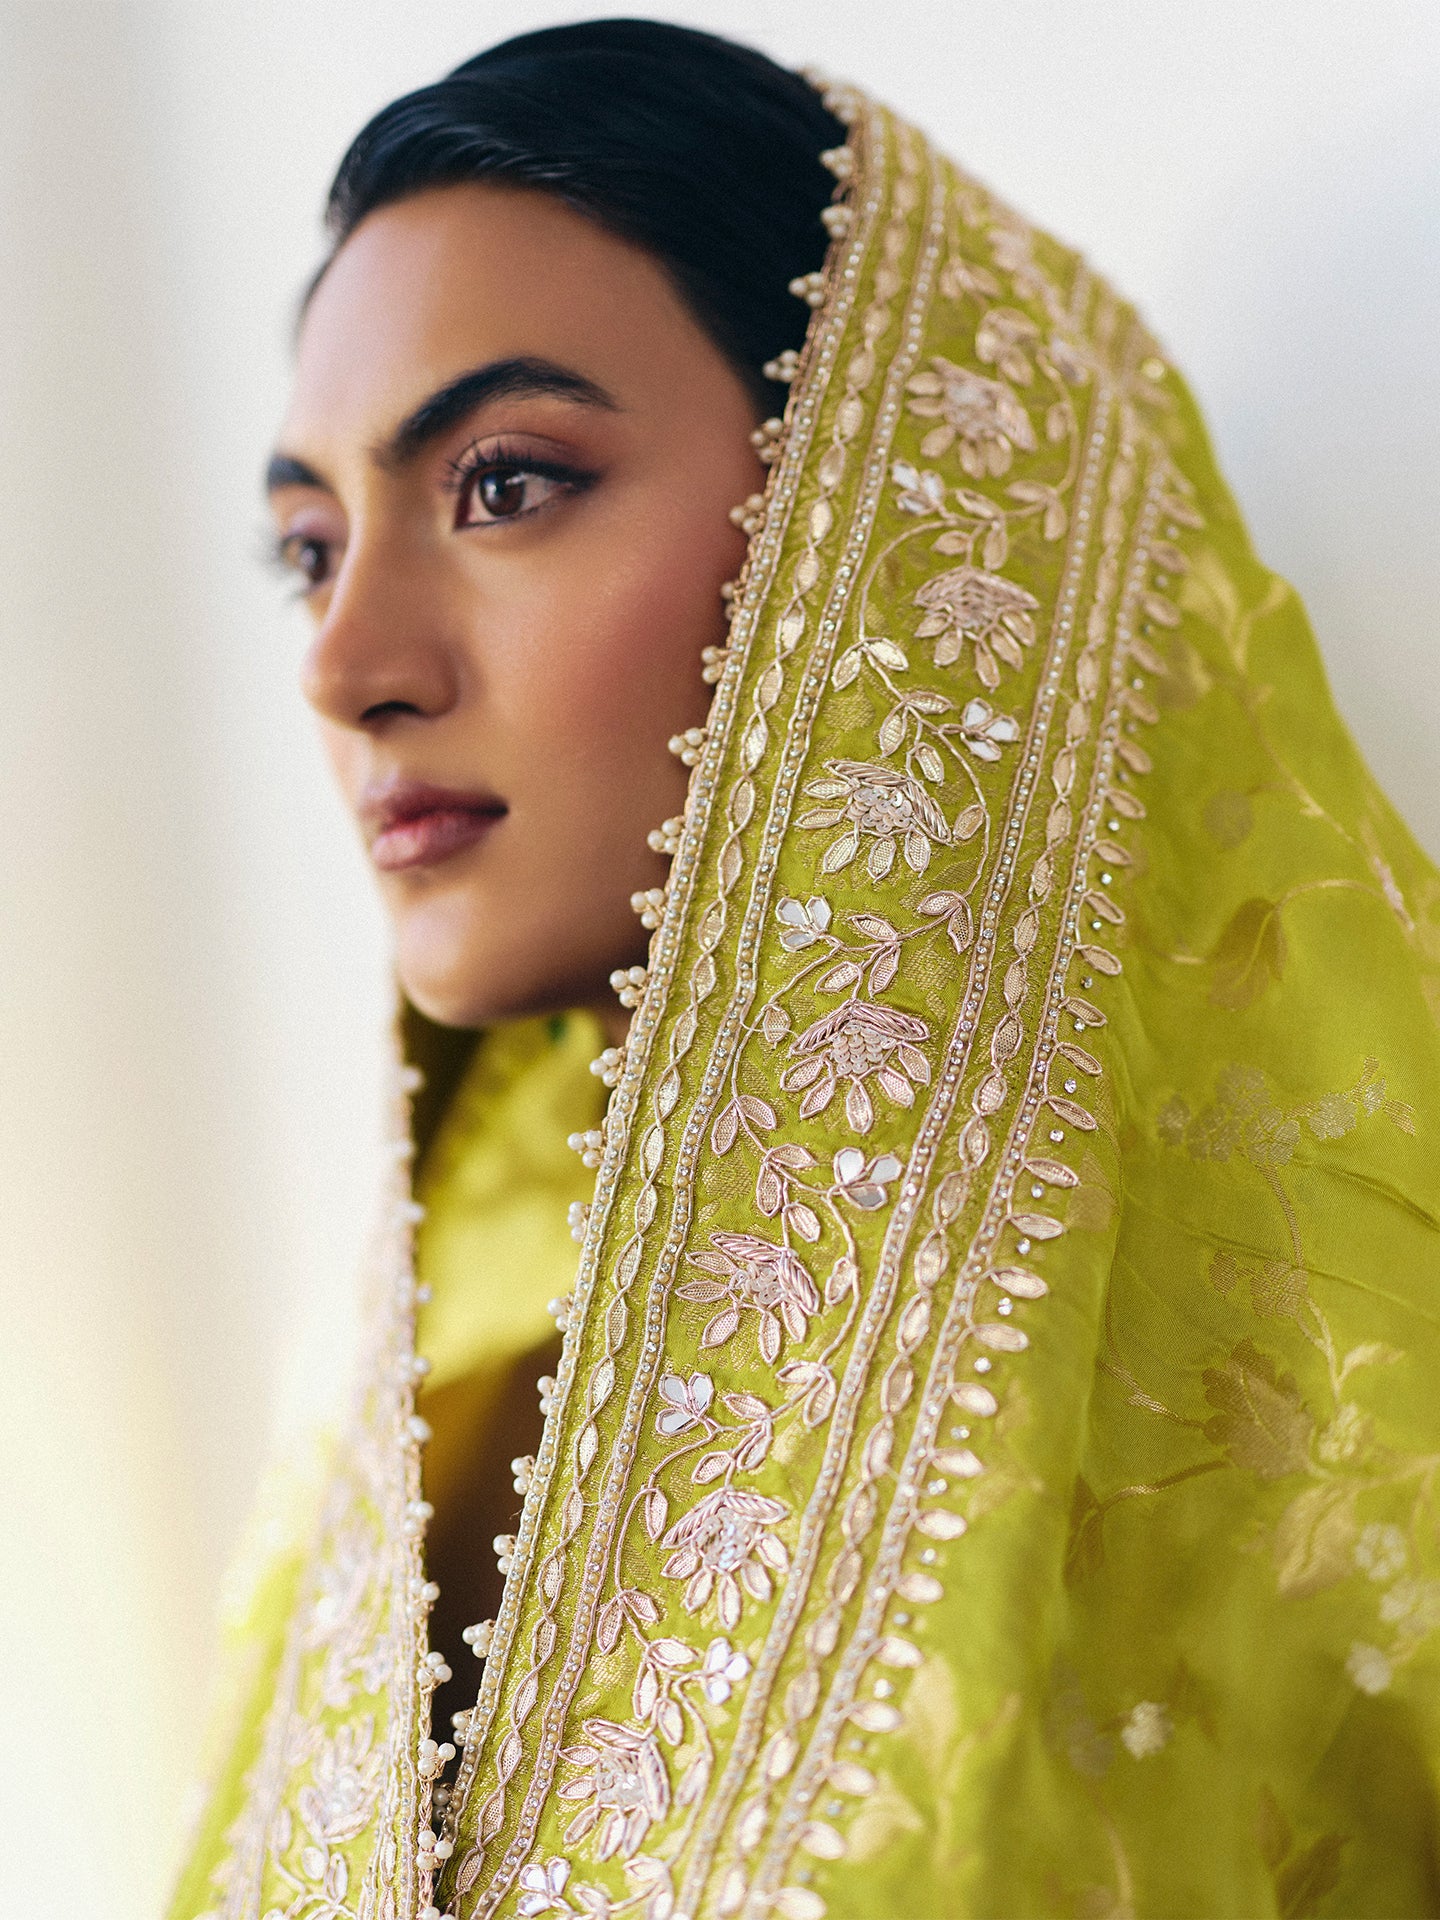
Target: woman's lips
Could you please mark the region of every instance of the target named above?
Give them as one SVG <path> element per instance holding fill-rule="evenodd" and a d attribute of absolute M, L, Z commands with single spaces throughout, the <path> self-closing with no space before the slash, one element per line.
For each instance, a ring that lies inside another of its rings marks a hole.
<path fill-rule="evenodd" d="M 360 810 L 370 830 L 370 854 L 376 868 L 391 873 L 436 864 L 475 844 L 506 815 L 505 803 L 487 795 L 466 794 L 405 782 L 367 796 Z"/>

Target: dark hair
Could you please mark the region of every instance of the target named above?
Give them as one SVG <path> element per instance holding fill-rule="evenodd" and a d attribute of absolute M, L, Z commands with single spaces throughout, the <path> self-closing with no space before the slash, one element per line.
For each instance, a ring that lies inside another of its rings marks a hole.
<path fill-rule="evenodd" d="M 844 142 L 845 130 L 809 82 L 750 49 L 718 37 L 659 22 L 617 18 L 526 33 L 477 55 L 444 79 L 392 102 L 368 123 L 345 154 L 330 191 L 326 225 L 337 249 L 371 211 L 429 187 L 494 178 L 547 192 L 648 251 L 666 267 L 695 316 L 770 412 L 781 410 L 784 391 L 761 374 L 766 361 L 802 345 L 810 310 L 789 291 L 789 281 L 822 265 L 827 242 L 820 216 L 836 185 L 818 155 Z"/>

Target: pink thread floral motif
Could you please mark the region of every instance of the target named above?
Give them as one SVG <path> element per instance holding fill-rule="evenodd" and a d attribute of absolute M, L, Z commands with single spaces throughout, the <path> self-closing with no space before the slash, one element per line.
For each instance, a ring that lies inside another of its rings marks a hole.
<path fill-rule="evenodd" d="M 714 1595 L 721 1623 L 732 1630 L 739 1624 L 743 1592 L 759 1602 L 769 1601 L 773 1592 L 772 1572 L 783 1575 L 790 1563 L 783 1543 L 771 1529 L 788 1516 L 788 1507 L 780 1500 L 727 1486 L 704 1497 L 668 1529 L 660 1544 L 673 1550 L 662 1568 L 666 1577 L 686 1581 L 683 1604 L 687 1612 L 698 1613 Z"/>
<path fill-rule="evenodd" d="M 1058 395 L 1045 416 L 1047 437 L 1053 446 L 1065 441 L 1064 472 L 1045 478 L 1027 476 L 1010 484 L 1005 503 L 966 488 L 948 489 L 943 478 L 899 461 L 892 468 L 902 512 L 923 523 L 896 536 L 868 567 L 862 587 L 862 638 L 838 657 L 831 680 L 836 689 L 848 686 L 862 674 L 878 678 L 893 701 L 878 744 L 885 759 L 904 752 L 903 769 L 911 778 L 939 781 L 948 768 L 938 749 L 943 740 L 961 766 L 966 765 L 952 738 L 939 737 L 934 717 L 958 709 L 938 688 L 923 689 L 921 706 L 898 678 L 910 669 L 906 650 L 893 639 L 876 635 L 867 616 L 869 588 L 883 565 L 909 540 L 933 533 L 932 552 L 961 557 L 965 566 L 949 570 L 920 605 L 932 623 L 916 633 L 920 640 L 950 635 L 950 644 L 935 648 L 934 663 L 941 670 L 968 665 L 967 646 L 974 651 L 976 676 L 990 692 L 1001 678 L 999 661 L 1018 670 L 1035 638 L 1033 618 L 1040 604 L 1002 576 L 1013 524 L 1032 519 L 1042 539 L 1057 541 L 1067 532 L 1082 440 L 1075 411 L 1063 384 L 1068 376 L 1078 384 L 1088 376 L 1077 355 L 1061 370 L 1040 345 L 1040 328 L 1007 326 L 1002 313 L 988 329 L 980 356 L 1014 379 L 1032 380 L 1038 368 L 1054 383 Z M 975 1116 L 961 1132 L 962 1168 L 944 1176 L 934 1194 L 936 1233 L 921 1243 L 914 1262 L 916 1294 L 897 1321 L 896 1354 L 887 1377 L 902 1402 L 913 1380 L 912 1356 L 931 1324 L 931 1292 L 947 1261 L 943 1230 L 964 1204 L 972 1174 L 989 1154 L 987 1117 L 999 1110 L 1008 1091 L 1004 1068 L 1019 1050 L 1024 1031 L 1019 1010 L 1026 997 L 1028 960 L 1038 928 L 1038 905 L 1022 913 L 1013 934 L 1016 958 L 1005 971 L 1003 992 L 1009 1011 L 991 1035 L 991 1071 L 974 1092 Z M 958 953 L 966 950 L 974 936 L 970 900 L 979 874 L 987 872 L 995 826 L 986 793 L 976 781 L 974 802 L 957 818 L 952 847 L 977 837 L 980 856 L 972 874 L 964 861 L 953 861 L 953 883 L 915 903 L 920 915 L 946 928 Z M 1102 627 L 1076 667 L 1077 699 L 1054 777 L 1061 796 L 1047 822 L 1047 848 L 1032 875 L 1032 902 L 1043 902 L 1052 887 L 1053 847 L 1073 830 L 1073 813 L 1065 801 L 1076 761 L 1072 744 L 1085 733 L 1075 722 L 1089 717 L 1099 675 L 1098 647 L 1109 631 Z M 1009 1319 L 1016 1298 L 1039 1298 L 1046 1283 L 1027 1268 L 1006 1265 L 985 1276 L 1000 1292 L 996 1321 L 972 1321 L 968 1333 L 983 1351 L 974 1363 L 977 1372 L 991 1369 L 990 1353 L 1019 1354 L 1028 1344 L 1026 1332 Z M 815 915 L 809 901 L 781 908 L 782 922 L 799 937 L 780 944 L 824 964 L 827 940 L 839 941 L 845 926 L 859 927 L 861 916 Z M 889 929 L 847 985 L 852 998 L 880 993 L 894 979 L 904 943 L 921 929 L 912 925 Z M 985 739 L 991 753 L 977 753 L 970 739 L 963 744 L 972 757 L 1001 759 L 1005 745 L 1018 744 L 1021 729 L 1006 716 L 994 727 L 995 710 L 978 697 L 960 712 L 969 734 Z M 901 1714 L 887 1699 L 894 1684 L 887 1678 L 876 1684 L 876 1698 L 855 1703 L 850 1718 L 869 1731 L 893 1731 Z M 1046 1214 L 1024 1212 L 1008 1217 L 1018 1254 L 1062 1231 L 1061 1222 Z M 784 1867 L 777 1847 L 771 1876 L 746 1882 L 738 1868 L 732 1911 L 769 1899 L 781 1905 L 774 1891 Z M 965 1532 L 966 1517 L 944 1508 L 922 1513 L 913 1523 L 920 1536 L 943 1542 Z M 961 465 L 978 479 L 981 453 L 994 478 L 1010 469 L 1012 448 L 972 444 L 961 447 Z M 957 1404 L 984 1417 L 997 1413 L 997 1397 L 978 1382 L 956 1380 L 951 1387 Z M 787 1693 L 786 1712 L 797 1724 L 811 1712 L 819 1672 L 814 1663 Z M 922 1603 L 940 1596 L 941 1582 L 917 1568 L 902 1575 L 894 1588 L 905 1600 Z M 870 1523 L 868 1501 L 854 1494 L 841 1523 L 848 1544 L 855 1549 Z M 944 1450 L 944 1470 L 967 1479 L 981 1472 L 980 1459 L 967 1448 Z M 1096 1125 L 1088 1110 L 1046 1089 L 1053 1112 L 1083 1130 Z M 835 1170 L 853 1193 L 869 1170 L 857 1145 L 848 1164 L 835 1157 Z M 824 1913 L 823 1904 L 805 1888 L 784 1888 L 785 1911 Z M 774 1046 L 789 1028 L 773 1002 L 762 1009 L 759 1025 Z M 1035 1157 L 1032 1170 L 1061 1188 L 1075 1183 L 1070 1168 Z M 888 1435 L 877 1427 L 875 1477 L 892 1470 Z M 872 1202 L 885 1206 L 887 1180 L 902 1171 L 897 1156 L 884 1166 L 878 1156 L 873 1171 L 886 1176 Z M 1111 955 L 1082 947 L 1084 961 L 1104 972 L 1117 971 Z M 832 1590 L 836 1610 L 848 1603 L 854 1578 L 848 1569 Z M 773 1743 L 792 1760 L 799 1735 L 788 1730 Z M 964 399 L 985 391 L 985 383 L 958 382 Z M 1069 1000 L 1078 1030 L 1090 1004 Z M 992 382 L 987 397 L 997 414 L 1003 382 Z M 949 451 L 953 438 L 928 443 L 927 456 Z M 825 1858 L 840 1857 L 845 1843 L 837 1833 Z M 919 759 L 920 747 L 937 751 L 929 769 Z M 1118 510 L 1107 523 L 1106 546 L 1114 543 L 1108 524 L 1124 525 Z M 866 969 L 874 964 L 885 969 L 881 984 Z M 924 380 L 915 412 L 925 417 Z M 757 1830 L 762 1818 L 762 1801 L 752 1803 Z M 936 1559 L 934 1548 L 924 1548 L 922 1562 Z M 823 1617 L 827 1632 L 838 1611 Z M 813 982 L 813 992 L 825 990 L 824 979 Z M 993 646 L 996 625 L 1005 637 Z M 791 1707 L 791 1697 L 812 1703 Z M 1096 1010 L 1091 1025 L 1104 1021 Z"/>
<path fill-rule="evenodd" d="M 571 1862 L 563 1857 L 553 1857 L 543 1863 L 533 1863 L 522 1869 L 518 1878 L 519 1894 L 517 1912 L 527 1920 L 543 1915 L 571 1916 L 573 1920 L 614 1920 L 615 1915 L 633 1905 L 628 1899 L 613 1903 L 611 1895 L 601 1886 L 572 1879 Z M 637 1853 L 624 1861 L 625 1870 L 645 1905 L 648 1917 L 673 1912 L 674 1903 L 668 1868 L 652 1856 Z"/>
<path fill-rule="evenodd" d="M 958 661 L 967 642 L 973 648 L 977 675 L 989 690 L 1001 682 L 997 659 L 1017 671 L 1023 664 L 1022 648 L 1033 646 L 1035 635 L 1033 616 L 1039 604 L 1035 596 L 999 575 L 969 565 L 941 573 L 924 582 L 915 594 L 916 603 L 927 611 L 916 629 L 916 638 L 937 638 L 933 656 L 936 667 L 950 666 Z"/>
<path fill-rule="evenodd" d="M 286 1904 L 269 1906 L 264 1920 L 352 1920 L 356 1910 L 350 1902 L 350 1867 L 342 1848 L 363 1833 L 373 1819 L 384 1780 L 385 1750 L 376 1746 L 373 1716 L 339 1725 L 332 1736 L 320 1742 L 306 1782 L 296 1794 L 299 1832 L 289 1806 L 282 1806 L 275 1815 L 269 1836 L 275 1877 L 290 1896 Z"/>
<path fill-rule="evenodd" d="M 322 1749 L 312 1769 L 312 1783 L 302 1787 L 296 1799 L 301 1818 L 317 1845 L 326 1846 L 349 1840 L 364 1830 L 380 1787 L 384 1753 L 373 1746 L 374 1722 L 369 1719 L 343 1725 Z"/>
<path fill-rule="evenodd" d="M 810 1274 L 791 1249 L 749 1235 L 718 1232 L 710 1235 L 710 1248 L 691 1254 L 689 1263 L 716 1278 L 688 1283 L 679 1288 L 680 1297 L 702 1305 L 724 1300 L 727 1304 L 712 1318 L 701 1337 L 701 1346 L 722 1345 L 739 1326 L 742 1310 L 751 1309 L 759 1314 L 759 1343 L 763 1357 L 771 1363 L 779 1356 L 783 1331 L 796 1341 L 805 1338 L 810 1318 L 820 1309 L 820 1295 Z"/>
<path fill-rule="evenodd" d="M 749 1658 L 723 1636 L 714 1637 L 703 1652 L 674 1636 L 643 1643 L 632 1695 L 633 1721 L 626 1723 L 595 1717 L 581 1723 L 582 1742 L 561 1749 L 561 1758 L 576 1771 L 559 1790 L 560 1800 L 581 1803 L 565 1832 L 567 1846 L 588 1842 L 596 1860 L 619 1858 L 652 1912 L 668 1911 L 669 1871 L 659 1860 L 640 1852 L 652 1827 L 664 1821 L 673 1807 L 693 1807 L 704 1793 L 713 1763 L 713 1748 L 700 1706 L 722 1711 L 751 1671 Z M 781 1503 L 766 1503 L 765 1514 L 753 1514 L 740 1496 L 728 1496 L 723 1510 L 702 1502 L 695 1531 L 703 1551 L 727 1579 L 759 1585 L 745 1570 L 756 1556 L 766 1552 L 766 1514 Z M 519 1911 L 529 1917 L 547 1913 L 579 1914 L 607 1920 L 615 1909 L 606 1890 L 571 1880 L 571 1862 L 561 1857 L 521 1870 Z M 674 1791 L 664 1749 L 681 1749 L 689 1730 L 691 1753 Z"/>
<path fill-rule="evenodd" d="M 877 1210 L 887 1204 L 887 1185 L 898 1178 L 903 1170 L 901 1161 L 893 1154 L 882 1154 L 867 1160 L 861 1148 L 847 1147 L 837 1151 L 833 1160 L 833 1168 L 838 1189 L 856 1206 L 867 1211 Z"/>
<path fill-rule="evenodd" d="M 650 1732 L 601 1719 L 589 1719 L 582 1725 L 587 1744 L 563 1749 L 563 1759 L 584 1770 L 560 1789 L 561 1800 L 585 1802 L 566 1830 L 566 1842 L 573 1845 L 598 1826 L 595 1854 L 602 1861 L 618 1853 L 633 1854 L 644 1840 L 651 1824 L 664 1818 L 671 1802 L 668 1773 L 655 1737 Z"/>
<path fill-rule="evenodd" d="M 831 909 L 826 899 L 816 896 L 803 903 L 794 899 L 783 899 L 777 909 L 777 917 L 781 923 L 780 942 L 787 951 L 799 951 L 814 944 L 828 932 L 832 917 Z"/>
<path fill-rule="evenodd" d="M 701 1685 L 708 1699 L 717 1707 L 728 1701 L 734 1688 L 743 1682 L 750 1672 L 750 1662 L 746 1656 L 734 1650 L 725 1637 L 716 1637 L 707 1647 L 701 1671 Z"/>
<path fill-rule="evenodd" d="M 303 1628 L 306 1649 L 324 1655 L 317 1673 L 317 1695 L 325 1708 L 346 1711 L 358 1693 L 375 1694 L 384 1688 L 395 1656 L 391 1637 L 385 1630 L 383 1594 L 377 1579 L 378 1555 L 372 1527 L 362 1519 L 340 1531 L 319 1573 L 317 1593 Z"/>
<path fill-rule="evenodd" d="M 536 1916 L 553 1913 L 573 1914 L 587 1909 L 573 1907 L 566 1895 L 571 1870 L 569 1861 L 556 1857 L 543 1864 L 533 1864 L 522 1869 L 519 1877 L 520 1897 L 517 1911 L 528 1920 L 535 1920 Z"/>
<path fill-rule="evenodd" d="M 657 1415 L 656 1426 L 660 1434 L 670 1437 L 682 1432 L 704 1420 L 714 1396 L 713 1380 L 704 1373 L 694 1372 L 685 1380 L 674 1374 L 663 1375 L 658 1386 L 661 1398 L 668 1403 Z"/>
<path fill-rule="evenodd" d="M 827 776 L 810 781 L 804 789 L 808 797 L 831 803 L 804 813 L 796 823 L 803 829 L 841 826 L 821 860 L 821 873 L 833 874 L 850 865 L 867 842 L 866 866 L 871 878 L 879 881 L 893 869 L 898 849 L 903 848 L 905 862 L 915 873 L 923 872 L 930 862 L 934 845 L 950 845 L 952 832 L 942 810 L 922 784 L 908 773 L 882 764 L 833 759 L 826 763 Z"/>
<path fill-rule="evenodd" d="M 920 451 L 925 459 L 941 456 L 958 442 L 959 460 L 965 471 L 976 479 L 1002 476 L 1010 469 L 1016 451 L 1033 452 L 1038 444 L 1030 417 L 1007 384 L 976 374 L 938 355 L 932 356 L 929 370 L 913 375 L 907 384 L 913 413 L 940 421 L 923 438 Z"/>
<path fill-rule="evenodd" d="M 874 1120 L 874 1106 L 868 1083 L 872 1079 L 893 1103 L 906 1107 L 913 1105 L 916 1087 L 930 1083 L 930 1066 L 919 1045 L 930 1037 L 927 1022 L 868 1001 L 848 1000 L 820 1017 L 795 1039 L 789 1050 L 796 1063 L 782 1075 L 782 1085 L 789 1092 L 805 1090 L 798 1110 L 805 1119 L 826 1111 L 841 1084 L 846 1083 L 845 1106 L 848 1123 L 857 1132 L 869 1132 Z"/>

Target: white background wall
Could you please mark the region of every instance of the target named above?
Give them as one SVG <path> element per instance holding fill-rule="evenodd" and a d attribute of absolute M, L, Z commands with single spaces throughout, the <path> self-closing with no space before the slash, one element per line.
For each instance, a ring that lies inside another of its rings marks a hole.
<path fill-rule="evenodd" d="M 161 1897 L 210 1671 L 210 1608 L 268 1439 L 332 1389 L 343 1344 L 334 1337 L 370 1200 L 384 942 L 357 855 L 321 777 L 292 684 L 302 633 L 281 589 L 257 567 L 258 473 L 285 392 L 289 312 L 318 249 L 317 213 L 333 162 L 372 109 L 506 33 L 595 10 L 475 0 L 0 0 L 0 1411 L 0 1912 L 149 1916 Z M 1004 0 L 829 0 L 825 6 L 714 0 L 657 10 L 857 79 L 903 108 L 1030 214 L 1074 240 L 1141 302 L 1208 404 L 1222 456 L 1265 553 L 1309 598 L 1341 704 L 1390 792 L 1439 855 L 1440 521 L 1440 11 L 1431 0 Z"/>

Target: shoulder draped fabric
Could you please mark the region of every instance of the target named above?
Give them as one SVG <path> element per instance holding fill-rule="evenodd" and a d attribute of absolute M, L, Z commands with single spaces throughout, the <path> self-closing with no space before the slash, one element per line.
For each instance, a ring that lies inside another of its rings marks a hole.
<path fill-rule="evenodd" d="M 176 1920 L 411 1920 L 425 1914 L 708 1920 L 1366 1917 L 1440 1914 L 1440 880 L 1376 789 L 1335 714 L 1297 597 L 1255 560 L 1183 383 L 1133 312 L 1071 252 L 1029 226 L 887 112 L 843 90 L 835 234 L 763 500 L 750 503 L 750 549 L 646 974 L 622 984 L 635 1019 L 591 1158 L 599 1163 L 556 1383 L 463 1753 L 447 1767 L 426 1738 L 440 1655 L 429 1650 L 409 1192 L 402 1147 L 377 1257 L 361 1383 L 306 1550 L 282 1574 Z"/>

